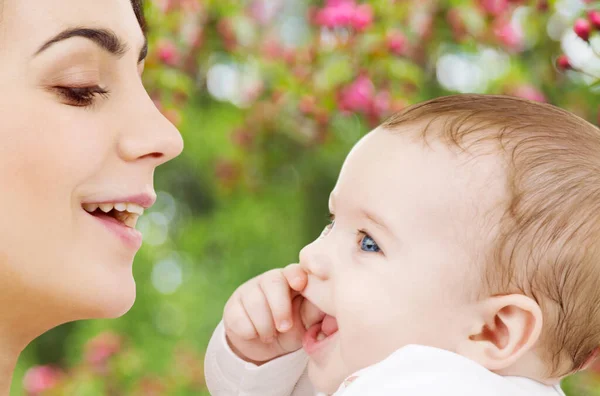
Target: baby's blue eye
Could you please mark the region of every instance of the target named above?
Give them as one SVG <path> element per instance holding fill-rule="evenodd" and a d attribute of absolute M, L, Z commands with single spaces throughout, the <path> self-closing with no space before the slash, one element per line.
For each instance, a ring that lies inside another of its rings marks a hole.
<path fill-rule="evenodd" d="M 362 238 L 361 243 L 361 248 L 363 251 L 370 252 L 379 252 L 380 250 L 379 246 L 377 244 L 369 235 L 366 235 Z"/>

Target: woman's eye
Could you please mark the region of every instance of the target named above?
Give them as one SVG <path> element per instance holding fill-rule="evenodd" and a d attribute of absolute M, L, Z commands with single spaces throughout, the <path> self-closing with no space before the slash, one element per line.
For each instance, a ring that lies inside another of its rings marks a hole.
<path fill-rule="evenodd" d="M 60 96 L 65 100 L 67 105 L 79 107 L 87 107 L 93 105 L 97 97 L 97 96 L 106 97 L 109 95 L 109 91 L 99 86 L 93 86 L 89 87 L 54 87 Z"/>
<path fill-rule="evenodd" d="M 380 249 L 378 245 L 368 234 L 364 234 L 364 235 L 360 241 L 361 248 L 363 251 L 370 252 L 376 252 L 374 253 L 380 252 Z"/>

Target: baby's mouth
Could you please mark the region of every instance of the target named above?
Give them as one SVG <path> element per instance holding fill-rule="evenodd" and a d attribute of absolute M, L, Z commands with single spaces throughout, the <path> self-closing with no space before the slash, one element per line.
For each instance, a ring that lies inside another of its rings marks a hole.
<path fill-rule="evenodd" d="M 332 316 L 326 314 L 321 322 L 316 323 L 308 328 L 303 338 L 303 346 L 306 352 L 310 355 L 312 354 L 334 336 L 338 331 L 338 327 L 337 320 Z"/>
<path fill-rule="evenodd" d="M 317 341 L 321 341 L 337 332 L 338 328 L 337 320 L 333 317 L 329 315 L 326 315 L 321 323 L 316 324 L 321 326 L 320 327 L 316 337 Z"/>

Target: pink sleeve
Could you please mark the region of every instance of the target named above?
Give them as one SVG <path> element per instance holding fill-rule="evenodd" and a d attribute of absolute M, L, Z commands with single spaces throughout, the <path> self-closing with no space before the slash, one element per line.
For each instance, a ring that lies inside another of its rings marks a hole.
<path fill-rule="evenodd" d="M 306 371 L 308 357 L 302 349 L 279 358 L 260 366 L 242 360 L 231 350 L 226 340 L 223 322 L 221 321 L 215 330 L 209 343 L 205 358 L 205 377 L 207 386 L 211 395 L 216 396 L 316 396 L 317 394 L 309 380 Z"/>

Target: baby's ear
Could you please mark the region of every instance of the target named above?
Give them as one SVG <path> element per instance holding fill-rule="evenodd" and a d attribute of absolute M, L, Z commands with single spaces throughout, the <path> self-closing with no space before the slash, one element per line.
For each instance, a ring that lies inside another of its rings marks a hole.
<path fill-rule="evenodd" d="M 542 329 L 543 314 L 540 307 L 534 300 L 524 295 L 513 294 L 511 295 L 490 297 L 478 304 L 476 316 L 468 338 L 459 344 L 457 353 L 477 362 L 491 371 L 499 371 L 511 366 L 527 352 L 531 350 L 538 340 Z"/>

